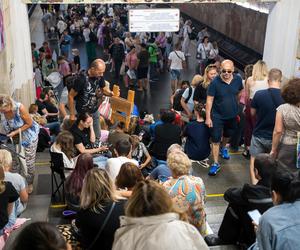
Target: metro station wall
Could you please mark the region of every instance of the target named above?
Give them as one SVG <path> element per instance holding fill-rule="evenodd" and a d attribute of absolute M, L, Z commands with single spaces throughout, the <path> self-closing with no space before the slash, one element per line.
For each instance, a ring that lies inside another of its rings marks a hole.
<path fill-rule="evenodd" d="M 259 53 L 263 54 L 266 29 L 268 16 L 267 14 L 248 9 L 235 4 L 226 3 L 197 4 L 194 3 L 190 4 L 178 4 L 178 6 L 182 12 L 196 19 L 214 29 L 224 34 L 245 46 L 251 48 Z"/>

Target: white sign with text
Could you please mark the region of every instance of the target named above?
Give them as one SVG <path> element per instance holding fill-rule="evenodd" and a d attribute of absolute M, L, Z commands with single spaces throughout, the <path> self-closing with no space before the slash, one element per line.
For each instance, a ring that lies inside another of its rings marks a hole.
<path fill-rule="evenodd" d="M 128 14 L 129 16 L 129 31 L 132 32 L 177 32 L 179 29 L 179 25 L 180 13 L 179 9 L 168 8 L 170 9 L 130 9 Z"/>

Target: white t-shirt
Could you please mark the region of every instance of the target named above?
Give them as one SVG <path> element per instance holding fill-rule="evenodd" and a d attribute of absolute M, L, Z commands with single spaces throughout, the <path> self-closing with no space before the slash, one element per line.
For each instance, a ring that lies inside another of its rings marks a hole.
<path fill-rule="evenodd" d="M 90 40 L 89 36 L 90 34 L 90 29 L 89 28 L 85 28 L 83 31 L 83 35 L 85 40 L 85 42 L 89 42 Z"/>
<path fill-rule="evenodd" d="M 18 173 L 4 172 L 5 176 L 4 181 L 11 182 L 14 187 L 19 194 L 20 192 L 20 191 L 26 188 L 26 182 L 24 178 L 19 174 Z"/>
<path fill-rule="evenodd" d="M 115 158 L 111 158 L 107 160 L 106 166 L 105 169 L 113 181 L 114 182 L 116 178 L 119 173 L 121 167 L 123 163 L 130 162 L 134 164 L 138 167 L 139 165 L 137 161 L 133 159 L 129 159 L 129 158 L 122 156 Z"/>
<path fill-rule="evenodd" d="M 182 70 L 183 68 L 182 64 L 185 60 L 185 57 L 183 52 L 179 51 L 175 50 L 177 51 L 172 51 L 169 55 L 168 59 L 171 61 L 170 69 Z"/>
<path fill-rule="evenodd" d="M 193 112 L 194 107 L 194 103 L 193 99 L 195 88 L 193 87 L 191 87 L 192 91 L 192 93 L 187 103 L 187 106 L 190 112 Z M 187 88 L 182 95 L 182 97 L 186 100 L 188 98 L 189 94 L 190 88 Z"/>

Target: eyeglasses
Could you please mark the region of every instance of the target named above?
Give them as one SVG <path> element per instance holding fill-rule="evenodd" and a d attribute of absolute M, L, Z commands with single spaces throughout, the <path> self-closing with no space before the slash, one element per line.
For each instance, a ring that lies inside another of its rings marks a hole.
<path fill-rule="evenodd" d="M 231 70 L 226 70 L 224 69 L 221 71 L 224 75 L 226 73 L 230 74 L 234 72 Z"/>

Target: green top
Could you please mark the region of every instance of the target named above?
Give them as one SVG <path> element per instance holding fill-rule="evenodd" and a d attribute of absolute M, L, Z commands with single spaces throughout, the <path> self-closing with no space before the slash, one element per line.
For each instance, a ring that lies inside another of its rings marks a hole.
<path fill-rule="evenodd" d="M 158 59 L 157 57 L 158 57 L 157 55 L 158 49 L 156 44 L 154 43 L 152 44 L 150 44 L 148 49 L 149 55 L 150 53 L 150 57 L 149 61 L 152 63 L 157 63 Z"/>

